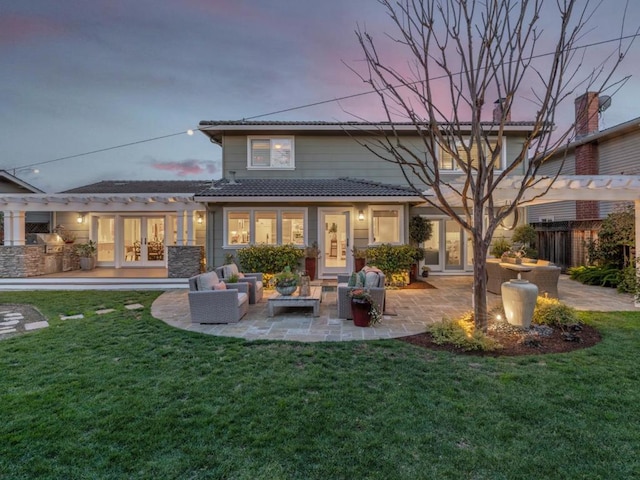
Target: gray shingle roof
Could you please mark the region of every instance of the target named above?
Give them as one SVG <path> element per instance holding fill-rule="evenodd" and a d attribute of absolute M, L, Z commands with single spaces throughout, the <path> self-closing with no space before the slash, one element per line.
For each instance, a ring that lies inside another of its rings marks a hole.
<path fill-rule="evenodd" d="M 417 197 L 416 193 L 409 188 L 393 185 L 389 185 L 363 180 L 347 178 L 337 179 L 237 179 L 235 183 L 225 179 L 216 181 L 208 188 L 199 192 L 195 197 L 219 197 L 337 197 Z"/>
<path fill-rule="evenodd" d="M 175 180 L 159 181 L 116 180 L 108 180 L 67 190 L 61 193 L 96 194 L 169 194 L 173 193 L 178 194 L 194 194 L 206 188 L 211 185 L 211 181 L 203 180 L 187 180 L 179 181 Z"/>
<path fill-rule="evenodd" d="M 313 126 L 360 127 L 369 127 L 402 126 L 410 127 L 415 125 L 411 122 L 395 122 L 392 124 L 389 122 L 367 122 L 347 121 L 343 122 L 335 121 L 257 121 L 235 120 L 204 120 L 199 122 L 199 125 L 204 127 L 209 126 L 245 126 L 249 127 L 256 126 L 272 126 L 277 127 L 298 126 Z M 532 126 L 536 123 L 532 121 L 511 121 L 504 124 L 511 126 Z M 460 126 L 470 126 L 472 122 L 460 122 Z M 481 122 L 485 125 L 496 125 L 492 122 Z M 441 122 L 442 126 L 448 126 L 447 122 Z"/>

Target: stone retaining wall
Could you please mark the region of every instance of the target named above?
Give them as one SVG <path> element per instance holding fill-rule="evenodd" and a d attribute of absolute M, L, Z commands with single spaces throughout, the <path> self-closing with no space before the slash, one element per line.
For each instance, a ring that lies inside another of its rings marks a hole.
<path fill-rule="evenodd" d="M 188 278 L 203 272 L 204 261 L 204 246 L 167 246 L 168 254 L 168 278 Z"/>
<path fill-rule="evenodd" d="M 42 245 L 25 245 L 23 246 L 0 246 L 0 278 L 24 278 L 38 276 L 46 274 L 79 269 L 79 260 L 72 245 L 64 245 L 62 252 L 50 254 L 45 254 L 45 247 Z"/>

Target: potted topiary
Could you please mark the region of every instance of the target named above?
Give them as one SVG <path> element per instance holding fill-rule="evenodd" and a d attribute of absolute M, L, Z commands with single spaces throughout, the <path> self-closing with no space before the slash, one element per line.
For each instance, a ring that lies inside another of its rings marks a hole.
<path fill-rule="evenodd" d="M 366 263 L 366 249 L 362 248 L 353 247 L 352 251 L 354 259 L 354 270 L 357 272 L 363 269 Z"/>
<path fill-rule="evenodd" d="M 424 242 L 429 240 L 432 236 L 433 226 L 431 221 L 419 215 L 415 215 L 411 217 L 409 224 L 409 236 L 412 243 L 415 247 L 416 251 L 414 255 L 415 263 L 410 270 L 410 280 L 415 280 L 417 276 L 417 268 L 419 264 L 425 257 L 425 252 L 422 246 Z"/>
<path fill-rule="evenodd" d="M 278 292 L 282 295 L 289 295 L 293 294 L 296 290 L 298 285 L 299 279 L 298 275 L 291 271 L 290 267 L 288 265 L 283 271 L 279 273 L 274 276 L 275 287 Z"/>
<path fill-rule="evenodd" d="M 86 243 L 80 244 L 76 246 L 76 253 L 80 259 L 80 266 L 82 270 L 91 270 L 95 268 L 96 262 L 97 246 L 95 242 L 90 240 Z"/>

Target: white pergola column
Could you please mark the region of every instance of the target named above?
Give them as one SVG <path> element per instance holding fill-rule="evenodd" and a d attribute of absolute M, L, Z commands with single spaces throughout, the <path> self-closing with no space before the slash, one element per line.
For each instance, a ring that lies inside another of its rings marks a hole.
<path fill-rule="evenodd" d="M 183 246 L 185 243 L 184 227 L 184 223 L 185 211 L 177 211 L 177 246 Z"/>
<path fill-rule="evenodd" d="M 25 245 L 25 211 L 10 211 L 8 212 L 4 212 L 4 245 L 17 246 Z"/>
<path fill-rule="evenodd" d="M 186 245 L 191 246 L 195 245 L 195 237 L 194 220 L 195 212 L 188 212 L 186 217 L 187 221 L 187 225 L 186 234 L 187 232 L 186 241 Z"/>
<path fill-rule="evenodd" d="M 638 268 L 640 265 L 640 204 L 640 200 L 634 200 L 635 224 L 635 261 L 637 281 L 640 281 L 640 268 Z M 640 298 L 636 297 L 635 298 L 634 306 L 640 308 Z"/>

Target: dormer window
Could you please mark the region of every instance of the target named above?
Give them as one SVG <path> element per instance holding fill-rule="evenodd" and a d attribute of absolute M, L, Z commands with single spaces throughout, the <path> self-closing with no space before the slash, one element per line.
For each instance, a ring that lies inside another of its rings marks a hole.
<path fill-rule="evenodd" d="M 459 141 L 452 144 L 452 150 L 457 152 L 460 158 L 466 163 L 467 155 L 466 149 L 469 148 L 470 152 L 472 169 L 477 169 L 477 163 L 480 156 L 479 148 L 478 144 L 470 144 L 471 139 L 466 139 L 464 144 Z M 460 170 L 459 166 L 452 155 L 447 151 L 440 147 L 439 169 L 444 170 L 451 170 L 453 171 Z M 490 159 L 493 151 L 497 148 L 497 138 L 489 138 L 488 143 L 483 141 L 480 147 L 486 159 Z M 501 154 L 494 160 L 494 170 L 501 170 L 504 168 L 506 147 L 507 144 L 506 139 L 503 139 Z"/>
<path fill-rule="evenodd" d="M 294 137 L 289 137 L 248 136 L 248 159 L 247 168 L 250 170 L 258 170 L 262 169 L 275 170 L 292 170 L 295 168 L 294 153 Z"/>

